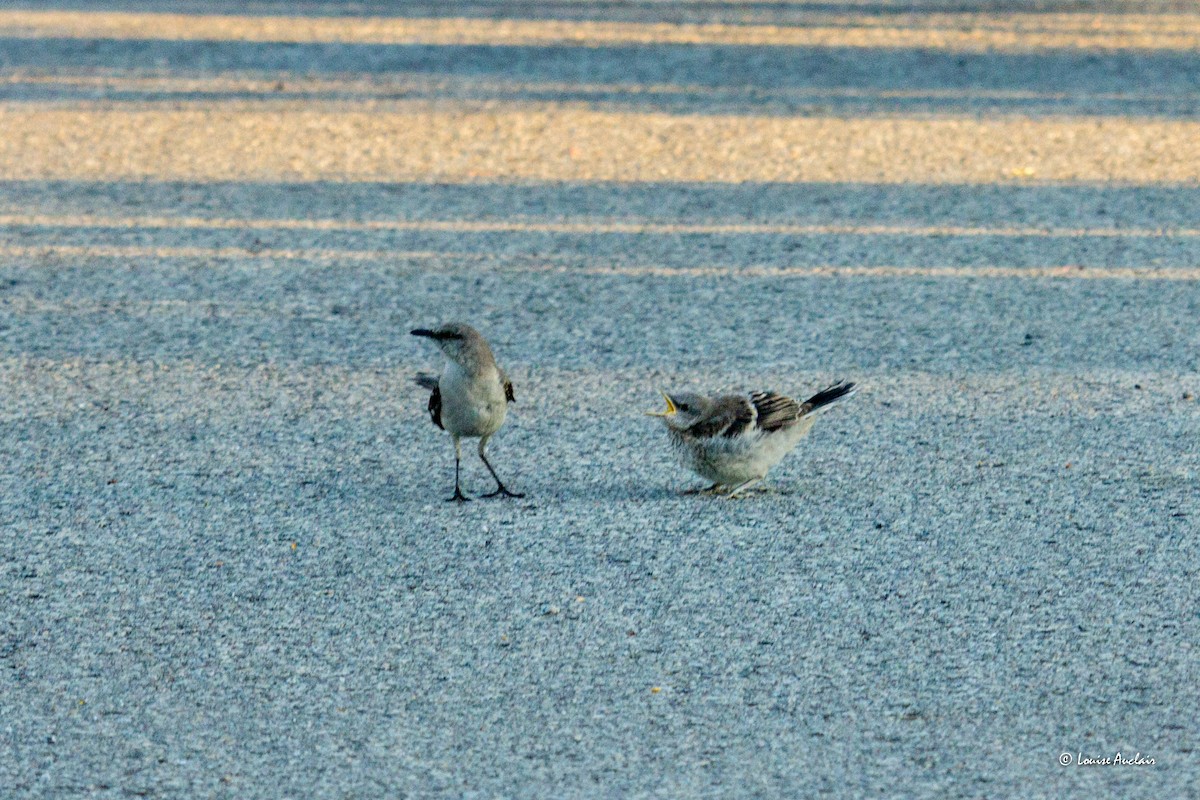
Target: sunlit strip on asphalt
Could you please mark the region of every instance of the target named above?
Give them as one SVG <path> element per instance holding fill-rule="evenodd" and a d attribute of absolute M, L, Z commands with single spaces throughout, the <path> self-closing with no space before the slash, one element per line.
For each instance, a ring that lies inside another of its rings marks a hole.
<path fill-rule="evenodd" d="M 1188 14 L 1060 13 L 1056 14 L 942 13 L 888 15 L 808 13 L 798 25 L 649 23 L 588 20 L 448 18 L 195 15 L 140 12 L 93 11 L 8 10 L 0 12 L 0 37 L 188 41 L 209 41 L 470 46 L 579 46 L 682 45 L 822 47 L 877 49 L 919 49 L 958 52 L 1031 52 L 1043 50 L 1089 50 L 1190 51 L 1200 49 L 1200 15 Z"/>
<path fill-rule="evenodd" d="M 1195 185 L 1200 182 L 1200 121 L 1149 117 L 1081 116 L 1043 118 L 954 116 L 862 118 L 612 112 L 551 105 L 517 110 L 431 110 L 429 103 L 397 103 L 385 109 L 240 107 L 219 102 L 176 109 L 111 109 L 95 103 L 69 108 L 40 108 L 12 102 L 0 105 L 0 180 L 133 180 L 166 181 L 509 183 L 532 182 L 688 183 L 1057 184 Z"/>

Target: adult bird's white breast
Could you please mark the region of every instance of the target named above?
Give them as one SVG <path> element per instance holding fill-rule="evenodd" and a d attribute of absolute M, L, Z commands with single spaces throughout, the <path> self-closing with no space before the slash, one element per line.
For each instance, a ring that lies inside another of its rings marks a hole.
<path fill-rule="evenodd" d="M 499 430 L 503 423 L 507 412 L 507 404 L 503 383 L 496 368 L 489 366 L 473 376 L 455 361 L 448 360 L 439 379 L 442 401 L 442 425 L 451 433 L 469 437 L 480 437 L 492 434 Z"/>

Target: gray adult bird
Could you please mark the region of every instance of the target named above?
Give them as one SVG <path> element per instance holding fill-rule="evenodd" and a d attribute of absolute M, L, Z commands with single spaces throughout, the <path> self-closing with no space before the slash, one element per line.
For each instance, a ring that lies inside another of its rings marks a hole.
<path fill-rule="evenodd" d="M 435 329 L 414 329 L 412 335 L 431 339 L 446 357 L 446 364 L 440 376 L 418 375 L 416 380 L 419 385 L 432 391 L 428 406 L 432 422 L 452 435 L 455 451 L 455 492 L 449 501 L 465 502 L 469 500 L 460 489 L 461 438 L 479 438 L 478 455 L 497 483 L 497 489 L 484 497 L 502 496 L 520 498 L 525 496 L 507 489 L 488 460 L 485 452 L 488 441 L 501 427 L 505 419 L 508 402 L 515 402 L 512 383 L 498 365 L 486 340 L 471 326 L 461 323 L 447 323 Z"/>
<path fill-rule="evenodd" d="M 685 467 L 714 483 L 705 490 L 693 490 L 687 493 L 713 492 L 733 496 L 765 477 L 768 471 L 793 449 L 812 426 L 817 413 L 854 392 L 855 383 L 839 382 L 817 393 L 802 403 L 774 392 L 755 392 L 745 395 L 728 395 L 714 398 L 692 393 L 663 394 L 668 406 L 664 412 L 647 412 L 662 418 L 666 425 L 673 448 Z"/>

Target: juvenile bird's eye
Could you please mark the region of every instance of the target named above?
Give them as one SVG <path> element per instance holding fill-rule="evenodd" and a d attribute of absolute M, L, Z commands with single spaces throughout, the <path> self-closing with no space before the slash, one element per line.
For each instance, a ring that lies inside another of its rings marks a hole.
<path fill-rule="evenodd" d="M 690 411 L 689 405 L 685 404 L 680 404 L 678 407 L 679 410 L 685 412 L 685 413 Z"/>

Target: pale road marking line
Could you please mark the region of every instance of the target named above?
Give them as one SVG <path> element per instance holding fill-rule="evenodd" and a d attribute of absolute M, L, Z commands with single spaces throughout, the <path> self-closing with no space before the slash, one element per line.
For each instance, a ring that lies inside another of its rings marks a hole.
<path fill-rule="evenodd" d="M 341 232 L 408 232 L 600 234 L 669 235 L 679 234 L 812 236 L 821 235 L 928 237 L 1071 238 L 1200 238 L 1200 228 L 1071 228 L 1020 226 L 997 226 L 828 224 L 756 223 L 668 223 L 644 221 L 586 220 L 548 222 L 511 220 L 373 220 L 230 218 L 151 216 L 114 217 L 88 214 L 63 215 L 0 213 L 0 225 L 59 228 L 262 230 Z"/>
<path fill-rule="evenodd" d="M 197 15 L 103 11 L 0 10 L 0 36 L 11 38 L 68 38 L 89 39 L 491 46 L 535 46 L 558 45 L 589 47 L 659 44 L 862 48 L 867 49 L 932 49 L 959 52 L 1027 52 L 1050 49 L 1170 51 L 1200 50 L 1200 15 L 1076 13 L 1038 14 L 938 13 L 881 17 L 867 14 L 807 14 L 803 25 L 723 24 L 692 24 L 518 19 Z"/>
<path fill-rule="evenodd" d="M 100 108 L 42 109 L 0 103 L 0 180 L 106 180 L 308 182 L 560 182 L 665 183 L 820 182 L 956 184 L 1055 183 L 1195 184 L 1200 181 L 1200 121 L 1129 117 L 1080 116 L 1055 118 L 889 117 L 872 119 L 609 112 L 559 107 L 514 111 L 453 111 L 271 110 L 230 109 L 219 103 L 203 109 L 135 111 Z"/>
<path fill-rule="evenodd" d="M 307 261 L 335 263 L 345 261 L 376 261 L 385 266 L 406 260 L 484 262 L 499 273 L 543 274 L 548 273 L 694 278 L 711 277 L 744 278 L 810 277 L 945 278 L 1001 278 L 1034 279 L 1047 278 L 1176 281 L 1200 281 L 1200 268 L 1052 266 L 1046 267 L 983 266 L 975 267 L 933 266 L 851 266 L 827 265 L 790 267 L 765 265 L 674 267 L 655 265 L 602 265 L 572 264 L 568 258 L 544 257 L 507 258 L 478 253 L 339 250 L 266 249 L 132 246 L 48 246 L 0 246 L 0 258 L 35 258 L 53 256 L 69 258 L 186 258 L 245 259 L 261 263 Z M 444 271 L 456 271 L 451 263 Z"/>
<path fill-rule="evenodd" d="M 179 300 L 175 299 L 140 299 L 96 300 L 73 298 L 57 301 L 26 297 L 0 297 L 0 309 L 9 314 L 39 315 L 44 314 L 78 315 L 85 314 L 110 314 L 118 316 L 167 316 L 180 314 L 219 318 L 250 317 L 272 318 L 285 314 L 307 314 L 322 315 L 328 313 L 328 306 L 298 303 L 253 303 L 214 299 Z"/>
<path fill-rule="evenodd" d="M 472 258 L 470 253 L 424 251 L 312 249 L 249 248 L 237 247 L 205 247 L 74 245 L 0 245 L 0 257 L 19 258 L 54 256 L 66 257 L 127 258 L 184 258 L 253 259 L 282 261 L 301 260 L 326 261 L 347 260 L 351 261 L 453 258 Z"/>
<path fill-rule="evenodd" d="M 751 92 L 755 98 L 820 99 L 892 99 L 1132 102 L 1165 102 L 1200 101 L 1200 92 L 1160 93 L 1134 92 L 1058 92 L 985 88 L 869 89 L 850 87 L 789 87 L 775 88 L 676 84 L 529 82 L 466 78 L 432 78 L 428 75 L 407 73 L 347 78 L 319 78 L 291 73 L 227 74 L 203 77 L 80 73 L 68 71 L 32 71 L 21 69 L 6 73 L 0 68 L 0 84 L 13 85 L 107 88 L 115 91 L 246 92 L 282 97 L 324 92 L 374 96 L 417 91 L 519 93 L 568 92 L 590 94 L 659 95 L 703 95 L 731 98 Z M 110 97 L 113 103 L 125 101 Z"/>
<path fill-rule="evenodd" d="M 577 270 L 567 266 L 540 268 L 532 271 L 582 272 L 590 274 L 615 274 L 628 276 L 681 277 L 772 278 L 785 277 L 956 278 L 998 278 L 1033 279 L 1056 278 L 1087 280 L 1200 281 L 1200 268 L 1128 268 L 1069 266 L 1031 267 L 984 266 L 976 267 L 837 266 L 783 267 L 764 266 L 726 267 L 721 266 L 681 268 L 650 266 L 618 266 Z"/>

